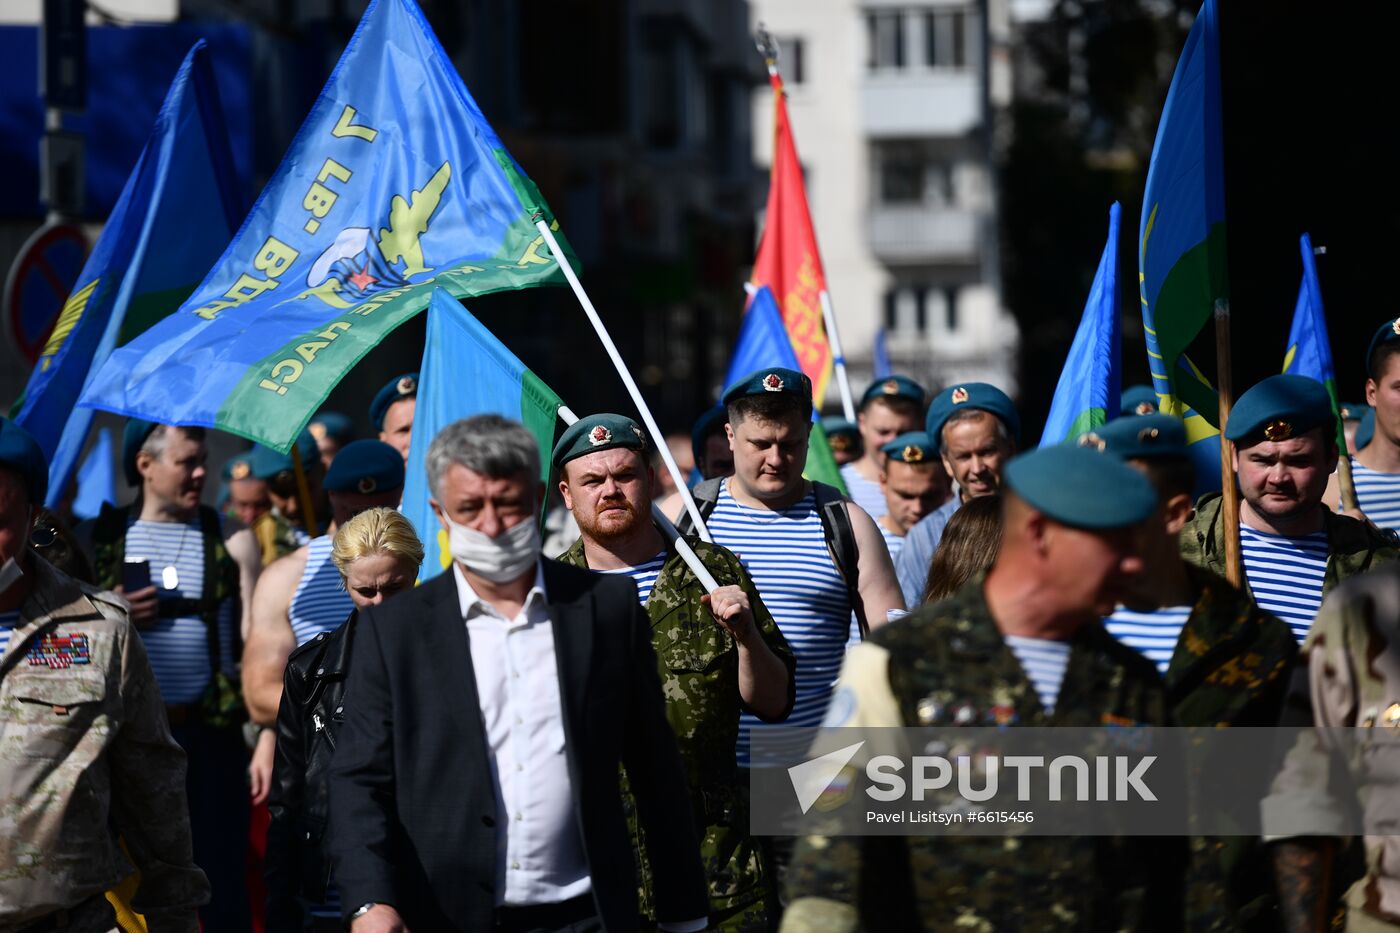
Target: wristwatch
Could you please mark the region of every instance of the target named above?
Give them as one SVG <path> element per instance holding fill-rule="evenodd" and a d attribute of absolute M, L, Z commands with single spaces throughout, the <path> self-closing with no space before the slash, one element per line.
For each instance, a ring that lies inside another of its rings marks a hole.
<path fill-rule="evenodd" d="M 366 902 L 358 907 L 349 917 L 352 922 L 368 913 L 373 908 L 378 906 L 377 902 Z"/>

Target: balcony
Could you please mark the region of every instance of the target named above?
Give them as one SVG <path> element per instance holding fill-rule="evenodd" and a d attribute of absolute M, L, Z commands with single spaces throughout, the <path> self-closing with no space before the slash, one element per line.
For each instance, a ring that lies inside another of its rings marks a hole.
<path fill-rule="evenodd" d="M 976 72 L 971 70 L 926 70 L 875 72 L 864 77 L 860 91 L 862 128 L 866 136 L 873 139 L 960 136 L 977 127 L 980 121 L 981 94 Z"/>
<path fill-rule="evenodd" d="M 940 262 L 973 262 L 978 254 L 977 217 L 972 211 L 911 205 L 907 206 L 877 205 L 871 211 L 869 217 L 869 241 L 873 253 L 882 261 L 901 263 Z"/>

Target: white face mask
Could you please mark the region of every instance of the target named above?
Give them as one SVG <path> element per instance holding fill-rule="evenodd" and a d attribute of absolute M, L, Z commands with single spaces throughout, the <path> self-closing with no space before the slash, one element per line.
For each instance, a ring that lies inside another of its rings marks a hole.
<path fill-rule="evenodd" d="M 541 546 L 537 522 L 532 515 L 494 538 L 483 533 L 455 523 L 444 514 L 443 519 L 449 527 L 449 550 L 454 560 L 481 577 L 495 583 L 505 583 L 521 577 L 538 559 Z"/>

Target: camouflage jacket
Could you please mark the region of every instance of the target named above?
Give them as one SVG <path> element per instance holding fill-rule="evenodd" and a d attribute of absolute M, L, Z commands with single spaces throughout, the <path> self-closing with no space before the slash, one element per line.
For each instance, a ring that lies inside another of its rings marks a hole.
<path fill-rule="evenodd" d="M 668 720 L 676 733 L 690 789 L 696 827 L 703 827 L 702 850 L 710 892 L 711 912 L 724 929 L 767 929 L 764 903 L 771 888 L 755 842 L 750 836 L 735 756 L 740 711 L 746 709 L 739 695 L 739 649 L 730 636 L 718 625 L 700 599 L 707 593 L 673 549 L 654 585 L 646 606 L 653 628 L 653 643 L 658 661 Z M 780 658 L 788 670 L 788 697 L 783 719 L 791 708 L 795 692 L 795 660 L 790 648 L 737 557 L 726 549 L 688 536 L 687 540 L 721 586 L 738 585 L 747 593 L 757 626 L 767 646 Z M 651 917 L 651 877 L 630 797 L 627 808 L 640 869 L 643 913 Z M 580 567 L 587 567 L 581 538 L 558 559 Z M 722 920 L 738 912 L 733 924 Z"/>
<path fill-rule="evenodd" d="M 1384 563 L 1400 559 L 1395 535 L 1353 518 L 1331 512 L 1323 507 L 1325 512 L 1324 525 L 1328 537 L 1329 551 L 1323 586 L 1324 596 L 1343 581 Z M 1220 520 L 1222 499 L 1219 493 L 1210 493 L 1198 500 L 1193 515 L 1181 533 L 1180 542 L 1182 557 L 1189 563 L 1225 577 L 1224 530 Z M 1245 592 L 1249 591 L 1247 579 L 1244 583 Z"/>
<path fill-rule="evenodd" d="M 251 530 L 259 547 L 262 565 L 266 567 L 279 558 L 296 551 L 299 547 L 296 530 L 288 520 L 279 513 L 274 510 L 264 513 L 254 520 Z"/>
<path fill-rule="evenodd" d="M 209 884 L 193 863 L 185 783 L 185 756 L 169 732 L 161 699 L 141 641 L 129 623 L 124 601 L 61 574 L 41 558 L 32 557 L 30 570 L 36 587 L 21 608 L 21 616 L 0 666 L 0 930 L 8 930 L 112 888 L 138 868 L 142 879 L 132 906 L 145 915 L 150 930 L 198 931 L 196 907 L 209 899 Z"/>
<path fill-rule="evenodd" d="M 808 836 L 801 839 L 788 876 L 789 905 L 782 931 L 884 929 L 995 931 L 1130 930 L 1177 928 L 1186 846 L 1165 838 L 936 836 L 903 837 Z M 1152 663 L 1115 641 L 1098 622 L 1086 624 L 1071 638 L 1071 651 L 1055 710 L 1047 713 L 1018 659 L 1005 642 L 987 606 L 979 578 L 950 597 L 876 630 L 868 641 L 848 652 L 828 719 L 828 726 L 951 726 L 972 710 L 971 725 L 1051 726 L 1160 725 L 1169 722 L 1166 696 Z"/>

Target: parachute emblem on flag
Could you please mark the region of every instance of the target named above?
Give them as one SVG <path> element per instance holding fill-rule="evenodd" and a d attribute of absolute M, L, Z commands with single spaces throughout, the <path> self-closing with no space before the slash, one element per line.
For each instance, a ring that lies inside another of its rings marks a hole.
<path fill-rule="evenodd" d="M 963 387 L 959 387 L 953 391 L 951 398 L 952 404 L 958 404 L 965 403 L 969 397 L 967 390 Z"/>
<path fill-rule="evenodd" d="M 388 207 L 387 224 L 376 236 L 368 227 L 346 227 L 340 231 L 311 267 L 306 280 L 308 291 L 298 298 L 313 295 L 328 305 L 344 307 L 346 302 L 359 303 L 378 293 L 410 285 L 415 276 L 431 271 L 424 261 L 422 242 L 452 175 L 451 162 L 444 162 L 421 189 L 412 191 L 408 198 L 395 194 Z"/>
<path fill-rule="evenodd" d="M 770 373 L 764 377 L 762 384 L 765 391 L 778 392 L 783 390 L 784 386 L 783 380 L 776 373 Z"/>
<path fill-rule="evenodd" d="M 604 425 L 597 425 L 590 431 L 588 436 L 591 445 L 598 446 L 611 442 L 612 438 L 611 432 Z"/>

